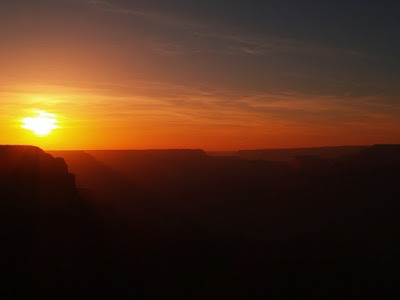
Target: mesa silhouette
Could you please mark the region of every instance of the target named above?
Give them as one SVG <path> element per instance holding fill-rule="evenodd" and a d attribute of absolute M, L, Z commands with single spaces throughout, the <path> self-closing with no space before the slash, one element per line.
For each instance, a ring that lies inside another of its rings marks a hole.
<path fill-rule="evenodd" d="M 119 299 L 127 295 L 137 299 L 164 297 L 191 299 L 268 296 L 272 298 L 292 297 L 300 292 L 319 298 L 338 297 L 361 291 L 380 294 L 396 283 L 391 273 L 399 261 L 398 222 L 399 197 L 400 145 L 376 145 L 347 148 L 327 149 L 294 150 L 295 156 L 283 160 L 289 150 L 275 151 L 278 162 L 240 155 L 211 156 L 200 150 L 51 151 L 47 153 L 35 147 L 19 146 L 0 146 L 1 237 L 3 242 L 0 254 L 2 296 L 8 299 L 19 299 L 34 296 L 43 299 L 70 299 L 75 297 Z"/>

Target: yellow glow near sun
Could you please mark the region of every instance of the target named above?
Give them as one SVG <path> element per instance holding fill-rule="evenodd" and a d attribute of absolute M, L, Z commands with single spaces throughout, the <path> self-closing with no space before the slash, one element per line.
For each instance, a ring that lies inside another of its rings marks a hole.
<path fill-rule="evenodd" d="M 34 117 L 29 117 L 22 119 L 22 128 L 30 130 L 38 136 L 45 136 L 49 135 L 52 131 L 53 130 L 58 128 L 60 127 L 56 125 L 58 121 L 55 114 L 52 114 L 44 111 L 38 110 L 39 111 L 34 111 L 34 112 L 36 116 Z"/>

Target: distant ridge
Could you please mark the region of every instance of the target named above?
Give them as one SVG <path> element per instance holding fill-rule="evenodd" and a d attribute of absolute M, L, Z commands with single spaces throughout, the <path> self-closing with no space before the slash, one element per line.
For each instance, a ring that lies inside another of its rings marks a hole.
<path fill-rule="evenodd" d="M 138 158 L 143 157 L 153 157 L 159 159 L 165 158 L 174 159 L 182 159 L 203 158 L 208 155 L 201 149 L 149 149 L 147 150 L 89 150 L 84 152 L 91 154 L 90 153 L 98 155 L 106 154 L 117 153 L 121 156 L 127 155 L 131 158 L 136 157 Z"/>
<path fill-rule="evenodd" d="M 300 148 L 265 149 L 245 150 L 238 150 L 238 155 L 242 158 L 252 160 L 259 160 L 282 161 L 289 161 L 298 156 L 318 156 L 322 158 L 337 158 L 341 156 L 348 155 L 354 155 L 360 153 L 360 151 L 370 148 L 372 146 L 363 145 L 359 146 L 334 146 L 322 147 Z"/>

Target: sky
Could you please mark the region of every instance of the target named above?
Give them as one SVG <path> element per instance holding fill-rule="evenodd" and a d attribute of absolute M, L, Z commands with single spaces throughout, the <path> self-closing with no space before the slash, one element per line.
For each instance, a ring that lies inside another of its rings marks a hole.
<path fill-rule="evenodd" d="M 230 150 L 260 148 L 276 148 L 387 143 L 400 143 L 400 41 L 398 37 L 400 4 L 396 1 L 340 0 L 331 1 L 199 0 L 0 0 L 0 144 L 33 144 L 48 149 L 138 149 L 161 148 L 201 148 L 207 150 Z M 58 127 L 50 135 L 38 137 L 21 127 L 21 121 L 38 110 L 57 115 Z"/>

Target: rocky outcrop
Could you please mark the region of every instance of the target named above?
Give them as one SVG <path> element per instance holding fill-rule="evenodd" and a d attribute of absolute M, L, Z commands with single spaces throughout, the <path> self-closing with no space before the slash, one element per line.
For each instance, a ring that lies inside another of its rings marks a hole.
<path fill-rule="evenodd" d="M 63 158 L 55 158 L 39 148 L 31 146 L 0 146 L 0 188 L 10 190 L 13 186 L 17 190 L 22 190 L 22 187 L 28 188 L 32 188 L 33 196 L 38 192 L 44 193 L 57 190 L 60 194 L 66 192 L 76 193 L 75 184 L 75 175 L 68 173 L 68 167 Z"/>
<path fill-rule="evenodd" d="M 90 252 L 97 248 L 94 237 L 98 231 L 95 227 L 96 222 L 86 204 L 81 198 L 75 185 L 75 176 L 69 172 L 66 164 L 62 158 L 55 158 L 37 147 L 25 146 L 0 146 L 0 238 L 2 246 L 0 250 L 0 297 L 4 296 L 8 299 L 23 299 L 27 297 L 37 297 L 43 299 L 50 299 L 54 298 L 63 299 L 67 295 L 58 295 L 60 289 L 65 289 L 64 294 L 78 292 L 90 276 L 87 272 L 93 256 Z"/>

